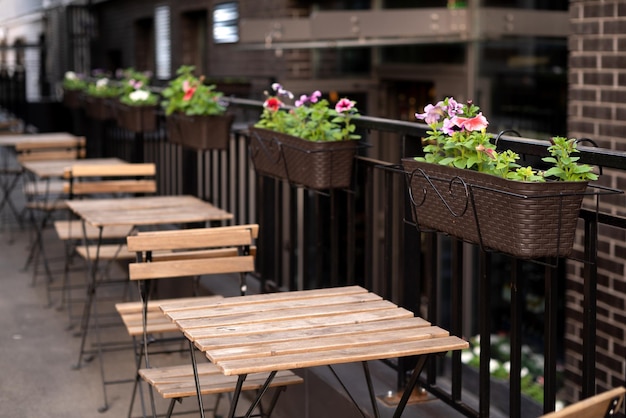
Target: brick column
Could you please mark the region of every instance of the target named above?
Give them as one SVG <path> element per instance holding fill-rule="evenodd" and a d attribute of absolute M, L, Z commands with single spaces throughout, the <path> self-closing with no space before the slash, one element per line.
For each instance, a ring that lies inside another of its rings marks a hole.
<path fill-rule="evenodd" d="M 619 150 L 626 150 L 626 1 L 607 0 L 581 1 L 570 0 L 571 33 L 569 40 L 569 100 L 568 137 L 592 138 L 600 147 Z M 598 275 L 597 359 L 596 363 L 597 393 L 624 384 L 626 361 L 626 280 L 624 276 L 624 266 L 626 258 L 626 235 L 623 230 L 601 228 L 599 236 Z M 574 401 L 579 398 L 582 363 L 582 313 L 583 293 L 582 264 L 573 262 L 568 265 L 568 276 L 566 293 L 565 378 L 565 396 L 567 401 Z M 601 182 L 611 187 L 624 188 L 626 181 L 625 174 L 605 171 Z M 623 213 L 623 208 L 612 204 L 609 198 L 601 210 Z M 582 250 L 580 243 L 576 249 Z"/>

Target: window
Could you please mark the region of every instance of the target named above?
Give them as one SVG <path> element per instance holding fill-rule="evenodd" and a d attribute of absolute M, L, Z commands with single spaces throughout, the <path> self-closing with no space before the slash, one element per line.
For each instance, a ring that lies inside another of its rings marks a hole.
<path fill-rule="evenodd" d="M 216 5 L 213 11 L 213 39 L 215 43 L 236 43 L 239 39 L 238 27 L 239 11 L 237 2 L 220 3 Z"/>
<path fill-rule="evenodd" d="M 156 79 L 166 80 L 171 78 L 171 51 L 170 28 L 170 10 L 168 6 L 158 6 L 155 10 L 155 26 L 156 68 Z"/>

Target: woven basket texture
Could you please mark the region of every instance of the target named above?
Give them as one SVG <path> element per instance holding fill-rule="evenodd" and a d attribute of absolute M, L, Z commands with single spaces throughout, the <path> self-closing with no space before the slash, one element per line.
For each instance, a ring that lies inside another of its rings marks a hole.
<path fill-rule="evenodd" d="M 251 126 L 249 148 L 251 158 L 257 172 L 269 176 L 287 180 L 292 184 L 301 185 L 308 188 L 318 190 L 337 188 L 348 188 L 351 184 L 354 158 L 358 145 L 358 141 L 313 142 L 289 135 Z"/>
<path fill-rule="evenodd" d="M 545 257 L 566 257 L 571 254 L 580 208 L 588 182 L 525 182 L 513 181 L 482 173 L 416 161 L 412 159 L 403 159 L 402 163 L 410 186 L 414 220 L 422 228 L 436 230 L 478 245 L 525 259 L 533 259 Z"/>
<path fill-rule="evenodd" d="M 93 119 L 102 121 L 112 119 L 115 117 L 114 113 L 115 113 L 112 102 L 110 100 L 102 98 L 86 96 L 85 101 L 85 111 L 88 116 Z"/>
<path fill-rule="evenodd" d="M 156 121 L 156 116 L 157 106 L 130 106 L 119 102 L 115 107 L 117 121 L 119 126 L 132 132 L 147 132 L 156 130 L 157 126 Z"/>
<path fill-rule="evenodd" d="M 190 116 L 179 114 L 172 114 L 166 118 L 168 137 L 169 141 L 187 148 L 203 151 L 206 150 L 225 150 L 229 148 L 230 140 L 230 131 L 234 119 L 234 115 L 218 115 Z"/>

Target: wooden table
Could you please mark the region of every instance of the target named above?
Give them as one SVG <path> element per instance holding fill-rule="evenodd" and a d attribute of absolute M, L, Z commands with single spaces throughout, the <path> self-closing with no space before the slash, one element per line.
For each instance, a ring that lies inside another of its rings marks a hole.
<path fill-rule="evenodd" d="M 87 158 L 83 159 L 67 159 L 43 161 L 31 161 L 22 163 L 22 166 L 28 171 L 32 173 L 37 177 L 41 179 L 58 178 L 63 177 L 65 169 L 66 169 L 75 165 L 88 165 L 97 164 L 102 165 L 123 164 L 127 164 L 127 162 L 118 158 Z"/>
<path fill-rule="evenodd" d="M 180 196 L 164 196 L 78 200 L 67 201 L 67 206 L 82 219 L 91 225 L 97 227 L 120 225 L 142 226 L 151 225 L 178 224 L 220 221 L 228 221 L 234 218 L 232 214 L 194 196 L 178 195 Z"/>
<path fill-rule="evenodd" d="M 82 138 L 66 132 L 57 132 L 55 133 L 41 133 L 37 134 L 27 133 L 11 135 L 4 135 L 0 136 L 0 147 L 14 147 L 19 144 L 39 144 L 64 146 L 68 144 L 78 143 Z"/>
<path fill-rule="evenodd" d="M 78 147 L 84 143 L 84 137 L 80 137 L 64 132 L 48 133 L 34 134 L 26 133 L 22 134 L 4 135 L 0 136 L 0 147 L 9 148 L 13 149 L 21 145 L 27 145 L 49 147 L 67 147 L 71 148 Z M 9 207 L 13 214 L 21 225 L 22 221 L 20 214 L 11 199 L 11 193 L 18 183 L 19 179 L 23 173 L 23 168 L 10 163 L 8 159 L 9 153 L 3 153 L 2 162 L 0 169 L 1 180 L 0 187 L 2 190 L 2 200 L 0 200 L 0 211 L 5 205 Z"/>
<path fill-rule="evenodd" d="M 68 200 L 67 205 L 82 221 L 84 225 L 88 224 L 101 230 L 105 227 L 124 225 L 129 226 L 150 226 L 231 221 L 233 217 L 232 214 L 194 196 L 178 195 L 180 196 L 161 196 L 76 200 Z M 82 336 L 78 361 L 74 368 L 80 368 L 84 354 L 90 316 L 98 284 L 97 279 L 97 273 L 101 238 L 95 245 L 93 257 L 88 258 L 90 278 L 81 322 Z M 99 343 L 98 350 L 102 349 Z M 106 390 L 104 396 L 106 398 Z"/>
<path fill-rule="evenodd" d="M 226 375 L 239 375 L 238 388 L 244 383 L 247 374 L 259 372 L 276 372 L 282 370 L 356 362 L 362 362 L 368 377 L 367 361 L 410 356 L 420 357 L 393 417 L 400 417 L 422 369 L 428 354 L 439 353 L 468 348 L 468 343 L 406 310 L 359 286 L 344 287 L 225 298 L 208 304 L 178 303 L 174 302 L 161 305 L 162 310 L 197 348 Z M 369 377 L 367 381 L 374 413 L 380 416 Z M 240 391 L 236 390 L 229 416 L 233 416 Z"/>

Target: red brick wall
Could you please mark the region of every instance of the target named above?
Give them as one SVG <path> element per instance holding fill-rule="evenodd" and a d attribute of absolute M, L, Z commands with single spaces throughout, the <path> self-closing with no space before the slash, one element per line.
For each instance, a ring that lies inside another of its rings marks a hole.
<path fill-rule="evenodd" d="M 626 1 L 608 0 L 580 1 L 570 0 L 571 34 L 569 40 L 570 55 L 569 62 L 569 104 L 568 133 L 569 137 L 594 139 L 600 147 L 621 150 L 626 149 Z M 624 276 L 626 255 L 626 234 L 621 230 L 615 230 L 604 227 L 599 232 L 597 347 L 597 390 L 601 391 L 624 383 L 626 363 L 626 280 Z M 569 401 L 577 400 L 579 396 L 582 361 L 582 264 L 570 263 L 568 271 L 568 283 L 566 293 L 566 394 Z M 605 170 L 602 181 L 609 186 L 623 188 L 625 178 L 623 174 L 611 173 Z M 604 204 L 602 210 L 623 214 L 623 199 L 603 199 Z"/>

